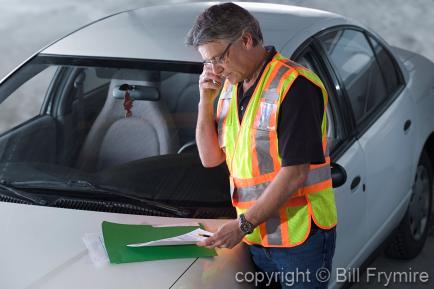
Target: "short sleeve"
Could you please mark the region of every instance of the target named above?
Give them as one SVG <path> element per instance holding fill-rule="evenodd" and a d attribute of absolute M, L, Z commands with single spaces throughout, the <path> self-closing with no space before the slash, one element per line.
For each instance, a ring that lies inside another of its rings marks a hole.
<path fill-rule="evenodd" d="M 286 166 L 302 164 L 319 164 L 325 162 L 322 146 L 322 134 L 321 127 L 324 110 L 323 99 L 321 89 L 304 77 L 299 75 L 290 88 L 281 105 L 279 110 L 277 132 L 279 153 L 282 160 L 282 166 Z"/>

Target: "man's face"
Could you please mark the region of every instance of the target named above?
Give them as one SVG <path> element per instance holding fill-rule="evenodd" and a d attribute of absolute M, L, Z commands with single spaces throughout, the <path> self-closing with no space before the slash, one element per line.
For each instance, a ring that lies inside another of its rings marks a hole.
<path fill-rule="evenodd" d="M 229 83 L 235 84 L 245 79 L 248 74 L 249 68 L 246 51 L 241 38 L 233 42 L 230 42 L 226 40 L 216 40 L 216 41 L 204 44 L 198 47 L 198 50 L 205 62 L 205 69 L 209 69 L 215 74 L 228 79 Z"/>

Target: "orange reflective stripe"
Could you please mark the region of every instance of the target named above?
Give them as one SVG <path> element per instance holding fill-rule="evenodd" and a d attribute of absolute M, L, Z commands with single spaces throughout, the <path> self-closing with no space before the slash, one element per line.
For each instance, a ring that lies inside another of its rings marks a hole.
<path fill-rule="evenodd" d="M 286 220 L 284 223 L 283 221 L 281 225 L 282 240 L 282 244 L 284 247 L 288 247 L 290 245 L 289 242 L 289 238 L 287 238 L 288 234 L 288 228 Z M 285 209 L 281 208 L 279 211 L 279 214 L 282 221 L 287 219 L 286 218 L 286 216 Z"/>
<path fill-rule="evenodd" d="M 272 181 L 277 174 L 278 173 L 275 172 L 271 173 L 259 176 L 252 178 L 246 179 L 242 179 L 234 177 L 233 180 L 236 187 L 244 187 L 257 185 L 265 182 L 269 182 Z"/>
<path fill-rule="evenodd" d="M 281 166 L 280 160 L 279 159 L 278 146 L 277 133 L 274 131 L 272 134 L 270 131 L 270 154 L 272 157 L 273 167 L 275 172 L 280 170 Z"/>
<path fill-rule="evenodd" d="M 326 151 L 327 153 L 327 136 L 324 136 L 322 140 L 322 146 L 324 154 Z"/>
<path fill-rule="evenodd" d="M 297 189 L 295 192 L 294 191 L 291 195 L 291 198 L 299 197 L 303 196 L 304 198 L 305 194 L 306 193 L 304 193 L 302 188 Z"/>
<path fill-rule="evenodd" d="M 304 193 L 312 193 L 319 192 L 327 188 L 333 187 L 332 186 L 332 180 L 331 178 L 327 180 L 320 183 L 315 184 L 310 186 L 307 186 L 303 188 Z"/>
<path fill-rule="evenodd" d="M 325 158 L 325 162 L 321 164 L 312 164 L 308 167 L 311 169 L 322 168 L 320 167 L 328 166 L 330 165 L 330 161 L 331 161 L 329 156 L 325 156 L 327 157 L 323 157 Z"/>
<path fill-rule="evenodd" d="M 256 202 L 256 200 L 252 201 L 242 202 L 235 199 L 232 199 L 232 203 L 237 207 L 241 209 L 247 209 L 253 206 Z"/>
<path fill-rule="evenodd" d="M 263 88 L 263 91 L 268 90 L 270 85 L 274 79 L 279 70 L 279 69 L 283 64 L 283 63 L 279 61 L 274 68 L 271 73 L 268 79 Z M 270 64 L 274 62 L 272 61 L 267 65 L 272 65 Z"/>
<path fill-rule="evenodd" d="M 307 204 L 308 203 L 305 196 L 304 195 L 302 196 L 294 197 L 292 194 L 291 197 L 285 204 L 285 207 L 302 206 Z M 300 191 L 302 191 L 301 188 Z"/>
<path fill-rule="evenodd" d="M 291 68 L 285 73 L 279 83 L 278 88 L 277 86 L 277 91 L 279 91 L 279 93 L 282 89 L 282 87 L 287 77 L 288 77 L 293 73 L 297 73 L 295 69 Z M 280 103 L 282 103 L 287 94 L 287 93 L 295 80 L 298 77 L 294 77 L 288 85 L 283 93 L 281 98 Z"/>
<path fill-rule="evenodd" d="M 268 240 L 267 236 L 266 231 L 265 223 L 263 223 L 259 225 L 259 228 L 262 242 L 261 243 L 265 245 L 263 246 L 268 246 Z"/>

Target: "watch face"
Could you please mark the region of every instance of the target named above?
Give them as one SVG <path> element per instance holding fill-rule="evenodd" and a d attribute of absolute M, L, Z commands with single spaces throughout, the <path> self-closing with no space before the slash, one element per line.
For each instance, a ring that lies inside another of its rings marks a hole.
<path fill-rule="evenodd" d="M 245 223 L 244 223 L 242 224 L 241 225 L 241 229 L 244 233 L 248 233 L 248 229 Z"/>
<path fill-rule="evenodd" d="M 251 224 L 244 220 L 245 221 L 241 223 L 240 228 L 244 233 L 248 234 L 252 233 L 253 229 L 251 225 Z"/>
<path fill-rule="evenodd" d="M 249 234 L 252 233 L 254 228 L 252 224 L 246 220 L 245 216 L 242 213 L 240 216 L 239 222 L 240 222 L 239 224 L 241 231 L 245 233 L 245 234 Z"/>

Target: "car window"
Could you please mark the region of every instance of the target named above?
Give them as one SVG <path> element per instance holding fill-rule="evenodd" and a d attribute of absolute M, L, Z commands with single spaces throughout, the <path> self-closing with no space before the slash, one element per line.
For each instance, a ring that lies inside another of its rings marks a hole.
<path fill-rule="evenodd" d="M 384 81 L 374 54 L 363 32 L 347 29 L 330 32 L 319 37 L 320 42 L 331 62 L 336 72 L 342 81 L 349 98 L 356 122 L 356 124 L 359 124 L 365 119 L 386 99 L 387 93 Z"/>
<path fill-rule="evenodd" d="M 388 95 L 390 96 L 394 94 L 398 90 L 401 85 L 400 79 L 398 74 L 397 67 L 392 59 L 392 57 L 386 49 L 376 40 L 371 36 L 369 38 L 374 50 L 379 64 L 385 80 Z"/>
<path fill-rule="evenodd" d="M 0 109 L 0 134 L 1 134 L 11 129 L 40 114 L 42 105 L 49 87 L 57 67 L 51 66 L 41 71 L 25 82 L 1 102 Z"/>
<path fill-rule="evenodd" d="M 19 124 L 0 137 L 0 180 L 14 183 L 47 186 L 60 183 L 62 189 L 71 184 L 82 184 L 81 188 L 103 187 L 173 206 L 189 207 L 193 213 L 189 217 L 195 216 L 199 218 L 234 217 L 235 212 L 231 204 L 228 173 L 225 165 L 214 168 L 203 168 L 195 144 L 195 132 L 199 95 L 198 84 L 199 73 L 177 71 L 179 66 L 172 67 L 165 63 L 164 70 L 157 70 L 153 62 L 153 70 L 113 66 L 113 59 L 95 61 L 95 66 L 81 65 L 74 59 L 69 66 L 62 60 L 40 57 L 9 78 L 0 88 L 0 96 L 6 99 L 0 106 L 7 104 L 7 100 L 21 94 L 22 89 L 28 86 L 29 98 L 34 95 L 39 97 L 38 101 L 27 103 L 37 115 L 54 72 L 55 76 L 47 96 L 49 108 L 42 118 L 31 120 L 24 125 L 10 115 L 21 113 L 23 97 L 16 102 L 21 106 L 10 108 L 10 114 L 4 116 L 6 120 Z M 146 210 L 121 205 L 111 204 L 108 209 L 113 212 L 155 214 Z M 75 208 L 87 207 L 91 210 L 108 210 L 105 204 L 94 202 L 90 205 L 70 205 Z M 200 71 L 195 68 L 187 67 L 188 71 Z M 51 75 L 46 75 L 45 71 L 51 71 Z M 31 85 L 35 81 L 38 89 Z"/>

